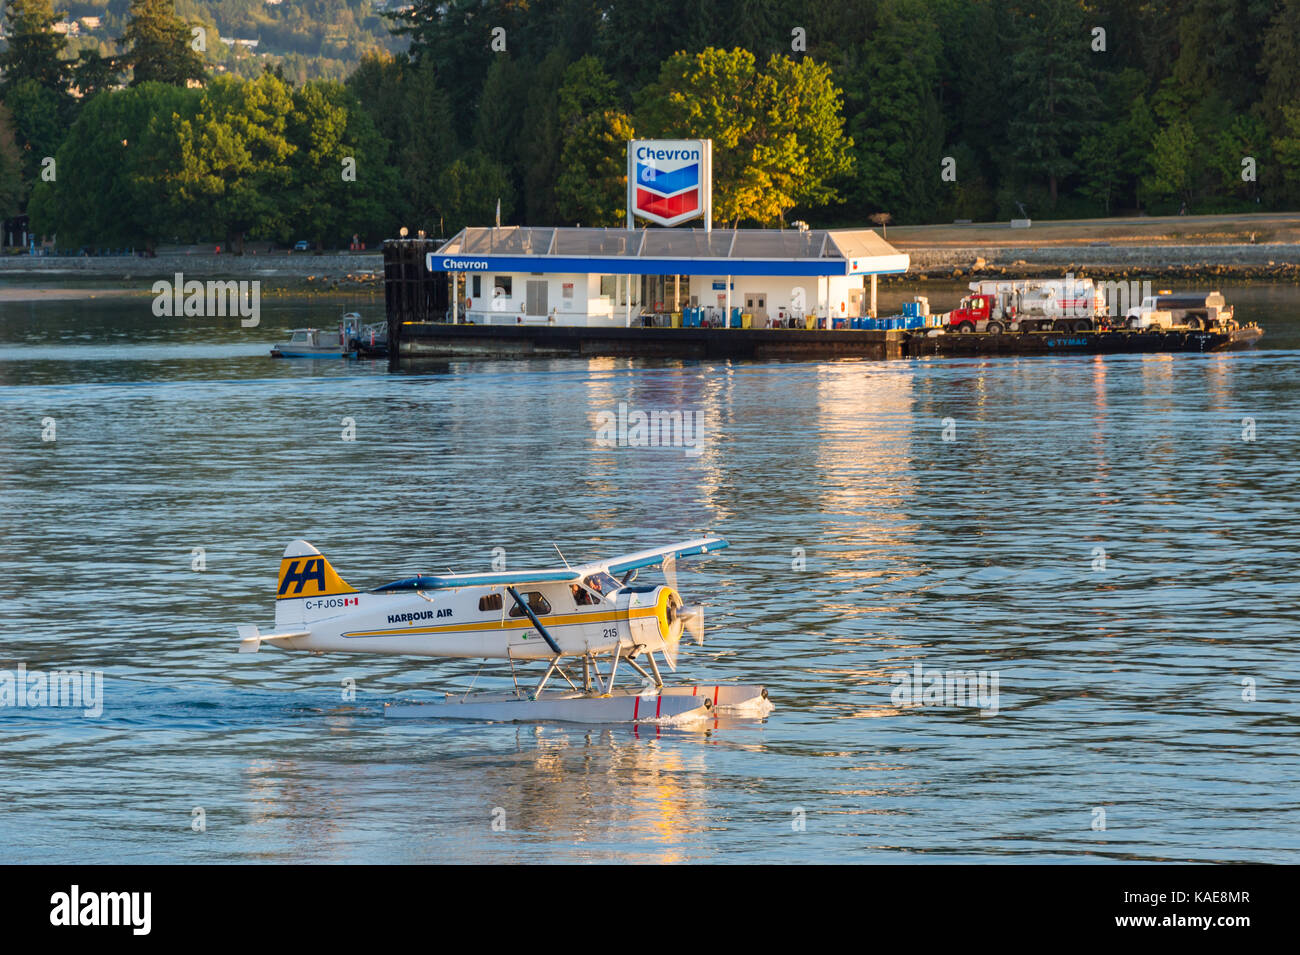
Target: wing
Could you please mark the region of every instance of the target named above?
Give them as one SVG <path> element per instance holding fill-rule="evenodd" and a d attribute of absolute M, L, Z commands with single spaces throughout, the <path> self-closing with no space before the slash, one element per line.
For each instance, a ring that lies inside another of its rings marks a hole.
<path fill-rule="evenodd" d="M 727 547 L 729 542 L 720 537 L 706 537 L 626 555 L 605 561 L 589 563 L 576 568 L 510 571 L 495 573 L 443 575 L 422 575 L 393 582 L 374 589 L 371 593 L 384 593 L 417 590 L 451 589 L 469 586 L 494 586 L 550 582 L 578 582 L 591 573 L 603 571 L 616 575 L 635 569 L 656 566 L 669 557 L 677 558 L 705 554 Z"/>
<path fill-rule="evenodd" d="M 679 558 L 710 553 L 729 546 L 728 541 L 719 537 L 707 537 L 681 542 L 663 547 L 620 556 L 598 564 L 588 565 L 581 570 L 587 573 L 597 570 L 604 570 L 613 575 L 618 575 L 631 570 L 655 566 L 662 563 L 668 557 Z"/>
<path fill-rule="evenodd" d="M 444 575 L 422 575 L 398 581 L 376 588 L 371 592 L 393 592 L 409 590 L 425 590 L 448 589 L 470 586 L 512 585 L 529 583 L 578 581 L 582 575 L 577 569 L 552 569 L 548 570 L 502 572 L 496 573 Z"/>

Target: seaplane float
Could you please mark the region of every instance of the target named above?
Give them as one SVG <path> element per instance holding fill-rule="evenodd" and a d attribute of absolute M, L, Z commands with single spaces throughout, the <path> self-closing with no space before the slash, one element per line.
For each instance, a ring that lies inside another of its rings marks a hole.
<path fill-rule="evenodd" d="M 255 625 L 238 626 L 240 652 L 256 652 L 265 644 L 284 649 L 509 661 L 514 689 L 447 694 L 437 701 L 386 703 L 385 717 L 518 721 L 565 721 L 586 723 L 687 722 L 717 715 L 763 716 L 772 710 L 765 687 L 752 685 L 666 686 L 655 654 L 675 673 L 683 633 L 703 643 L 703 607 L 686 607 L 676 587 L 676 561 L 726 548 L 728 541 L 718 537 L 704 537 L 579 566 L 476 574 L 418 575 L 362 592 L 344 582 L 321 552 L 303 539 L 289 543 L 280 562 L 274 632 L 262 634 Z M 518 664 L 544 664 L 542 677 L 528 687 L 520 685 Z M 666 584 L 636 585 L 637 572 L 658 566 L 663 570 Z M 631 669 L 640 685 L 616 686 L 616 678 Z"/>

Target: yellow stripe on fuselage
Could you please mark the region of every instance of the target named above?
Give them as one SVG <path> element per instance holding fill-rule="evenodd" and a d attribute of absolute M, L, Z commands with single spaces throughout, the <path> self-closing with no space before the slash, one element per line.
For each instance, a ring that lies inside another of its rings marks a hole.
<path fill-rule="evenodd" d="M 532 630 L 536 629 L 527 617 L 473 623 L 450 624 L 432 627 L 411 627 L 383 630 L 343 632 L 342 637 L 367 637 L 396 636 L 410 634 L 432 634 L 458 632 L 480 632 L 488 630 Z M 546 628 L 602 623 L 657 615 L 657 606 L 633 610 L 625 614 L 620 611 L 613 611 L 538 616 Z"/>

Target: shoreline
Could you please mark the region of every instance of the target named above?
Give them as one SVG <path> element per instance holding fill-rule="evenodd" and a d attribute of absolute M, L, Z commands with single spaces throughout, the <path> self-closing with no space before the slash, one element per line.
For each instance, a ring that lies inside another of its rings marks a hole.
<path fill-rule="evenodd" d="M 103 275 L 82 274 L 70 276 L 49 271 L 41 273 L 7 274 L 0 272 L 0 305 L 24 303 L 134 298 L 153 299 L 152 283 L 162 278 L 170 279 L 175 276 L 120 277 L 115 284 L 105 284 Z M 383 300 L 382 281 L 351 281 L 323 276 L 302 278 L 290 276 L 258 277 L 262 280 L 261 295 L 264 299 L 294 298 L 298 299 Z"/>
<path fill-rule="evenodd" d="M 1024 229 L 1012 229 L 1006 222 L 897 226 L 875 231 L 911 259 L 907 273 L 880 277 L 886 283 L 946 278 L 1029 278 L 1069 272 L 1105 279 L 1150 279 L 1164 282 L 1232 280 L 1300 283 L 1300 213 L 1247 216 L 1148 217 L 1087 220 L 1044 220 Z M 183 273 L 187 278 L 260 280 L 269 294 L 372 290 L 377 294 L 383 291 L 384 261 L 381 249 L 365 252 L 220 254 L 190 250 L 165 250 L 152 259 L 135 256 L 0 256 L 0 282 L 110 280 L 132 289 Z"/>
<path fill-rule="evenodd" d="M 1116 245 L 1078 243 L 1040 247 L 1008 246 L 981 246 L 950 248 L 906 249 L 912 261 L 907 273 L 889 278 L 884 281 L 908 281 L 934 278 L 1039 277 L 1064 272 L 1107 279 L 1214 280 L 1261 280 L 1300 283 L 1300 244 L 1282 243 L 1202 245 Z"/>
<path fill-rule="evenodd" d="M 52 283 L 113 282 L 102 294 L 133 294 L 152 295 L 152 284 L 158 280 L 174 280 L 177 273 L 183 273 L 187 279 L 260 280 L 263 294 L 317 294 L 369 292 L 383 295 L 383 256 L 374 253 L 240 255 L 161 253 L 152 259 L 133 256 L 35 256 L 21 255 L 0 257 L 0 294 L 33 288 L 36 282 L 43 288 L 68 287 Z"/>

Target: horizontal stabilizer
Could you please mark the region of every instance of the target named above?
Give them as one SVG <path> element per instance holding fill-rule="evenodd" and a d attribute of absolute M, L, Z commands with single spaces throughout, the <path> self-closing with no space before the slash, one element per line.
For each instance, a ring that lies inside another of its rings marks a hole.
<path fill-rule="evenodd" d="M 258 627 L 250 625 L 238 625 L 238 631 L 240 639 L 239 653 L 258 652 L 262 643 L 266 642 L 275 645 L 280 641 L 309 637 L 311 632 L 306 630 L 261 634 Z"/>

